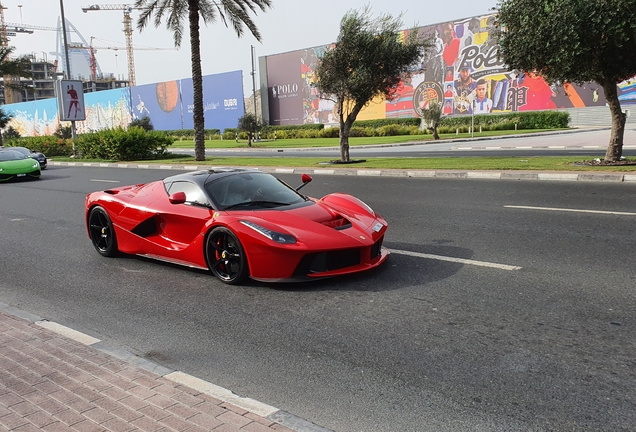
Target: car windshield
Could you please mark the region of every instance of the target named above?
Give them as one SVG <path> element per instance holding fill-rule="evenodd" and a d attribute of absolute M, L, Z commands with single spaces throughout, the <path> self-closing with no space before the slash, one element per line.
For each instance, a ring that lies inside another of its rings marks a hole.
<path fill-rule="evenodd" d="M 28 156 L 32 153 L 31 152 L 29 149 L 22 147 L 11 147 L 10 149 L 11 151 L 15 151 L 27 156 Z"/>
<path fill-rule="evenodd" d="M 285 206 L 305 201 L 305 197 L 301 195 L 292 188 L 272 175 L 265 173 L 237 173 L 213 181 L 205 185 L 206 191 L 217 208 L 222 210 L 233 208 L 237 209 L 258 207 L 265 208 L 272 208 Z"/>
<path fill-rule="evenodd" d="M 3 150 L 1 151 L 0 152 L 0 161 L 9 161 L 27 159 L 27 156 L 24 155 L 16 151 L 12 150 Z"/>

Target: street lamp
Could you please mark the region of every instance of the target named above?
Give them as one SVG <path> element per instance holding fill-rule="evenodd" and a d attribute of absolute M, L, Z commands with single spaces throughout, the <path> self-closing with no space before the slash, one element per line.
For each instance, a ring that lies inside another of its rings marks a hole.
<path fill-rule="evenodd" d="M 61 21 L 62 23 L 63 38 L 65 58 L 65 62 L 66 66 L 65 71 L 65 79 L 71 79 L 70 69 L 70 65 L 68 47 L 66 25 L 64 10 L 63 0 L 60 0 Z"/>
<path fill-rule="evenodd" d="M 66 67 L 65 75 L 66 79 L 71 79 L 68 46 L 66 27 L 66 22 L 64 13 L 64 9 L 63 0 L 60 0 L 60 5 L 62 26 L 64 47 Z M 73 153 L 73 157 L 77 156 L 76 155 L 76 141 L 77 139 L 75 122 L 73 119 L 71 122 L 72 139 Z"/>

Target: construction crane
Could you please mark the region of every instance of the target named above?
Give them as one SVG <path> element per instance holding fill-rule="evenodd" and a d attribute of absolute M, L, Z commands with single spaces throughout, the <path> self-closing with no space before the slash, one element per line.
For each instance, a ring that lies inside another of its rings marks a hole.
<path fill-rule="evenodd" d="M 5 8 L 0 1 L 0 44 L 3 48 L 4 47 L 8 46 L 8 36 L 5 24 L 4 10 Z"/>
<path fill-rule="evenodd" d="M 68 44 L 69 48 L 80 49 L 88 49 L 90 54 L 90 63 L 91 77 L 94 82 L 97 78 L 97 69 L 96 50 L 101 49 L 114 50 L 116 51 L 129 48 L 125 48 L 116 46 L 94 46 L 92 41 L 96 38 L 92 36 L 90 38 L 90 45 L 88 46 L 81 44 Z M 174 50 L 174 48 L 166 48 L 144 47 L 132 47 L 132 50 Z"/>
<path fill-rule="evenodd" d="M 135 75 L 134 58 L 132 42 L 132 19 L 130 15 L 131 11 L 135 9 L 142 9 L 130 4 L 117 4 L 101 5 L 95 4 L 81 9 L 85 13 L 90 11 L 121 10 L 124 14 L 124 31 L 126 39 L 126 46 L 128 66 L 128 80 L 131 87 L 135 85 Z"/>

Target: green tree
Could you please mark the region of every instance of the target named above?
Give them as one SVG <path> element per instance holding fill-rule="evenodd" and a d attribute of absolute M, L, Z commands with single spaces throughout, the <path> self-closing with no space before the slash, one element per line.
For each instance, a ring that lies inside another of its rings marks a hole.
<path fill-rule="evenodd" d="M 255 135 L 261 130 L 264 125 L 264 123 L 252 113 L 247 113 L 239 119 L 237 127 L 239 130 L 247 132 L 248 136 L 248 147 L 252 147 L 252 140 Z"/>
<path fill-rule="evenodd" d="M 140 127 L 145 130 L 148 131 L 154 130 L 154 126 L 152 124 L 150 117 L 146 116 L 140 117 L 142 118 L 132 120 L 129 124 L 128 127 L 133 127 L 135 126 Z"/>
<path fill-rule="evenodd" d="M 257 40 L 261 42 L 261 36 L 249 13 L 257 14 L 257 8 L 264 12 L 267 8 L 271 7 L 271 0 L 136 0 L 135 6 L 143 9 L 137 23 L 138 29 L 143 30 L 154 14 L 154 24 L 156 28 L 160 26 L 162 18 L 166 17 L 166 28 L 173 32 L 175 46 L 180 48 L 184 31 L 184 21 L 189 27 L 192 75 L 194 99 L 193 114 L 195 150 L 195 160 L 200 161 L 205 161 L 205 134 L 201 62 L 199 22 L 201 18 L 205 24 L 215 23 L 219 18 L 227 27 L 229 21 L 238 37 L 243 37 L 245 25 Z"/>
<path fill-rule="evenodd" d="M 4 145 L 3 144 L 3 135 L 2 131 L 6 128 L 13 117 L 13 115 L 14 114 L 5 112 L 4 110 L 0 108 L 0 146 Z"/>
<path fill-rule="evenodd" d="M 340 31 L 335 45 L 320 58 L 315 71 L 317 78 L 316 86 L 323 98 L 335 101 L 339 119 L 340 154 L 342 162 L 349 162 L 349 135 L 352 126 L 362 108 L 375 97 L 383 95 L 390 101 L 401 81 L 422 58 L 432 45 L 430 39 L 420 36 L 415 29 L 408 31 L 402 41 L 398 33 L 402 26 L 401 15 L 395 18 L 387 13 L 376 18 L 371 18 L 371 9 L 368 5 L 358 11 L 354 10 L 347 12 L 340 22 Z"/>
<path fill-rule="evenodd" d="M 21 136 L 21 135 L 18 130 L 17 130 L 12 126 L 8 126 L 6 130 L 5 130 L 3 134 L 3 138 L 8 140 L 18 138 L 22 137 Z"/>
<path fill-rule="evenodd" d="M 54 133 L 54 137 L 55 136 L 62 139 L 68 139 L 72 138 L 72 127 L 70 123 L 65 126 L 64 127 L 62 123 L 59 123 Z"/>
<path fill-rule="evenodd" d="M 430 131 L 431 131 L 435 140 L 440 139 L 438 132 L 438 128 L 440 121 L 442 113 L 442 108 L 440 103 L 431 103 L 429 107 L 423 110 L 422 121 L 423 125 Z"/>
<path fill-rule="evenodd" d="M 621 159 L 626 117 L 622 111 L 618 95 L 617 84 L 636 75 L 636 58 L 634 54 L 636 37 L 636 0 L 503 0 L 497 5 L 498 12 L 494 34 L 499 46 L 499 57 L 513 70 L 539 73 L 549 84 L 571 82 L 579 84 L 594 81 L 603 88 L 612 118 L 612 130 L 605 158 L 608 163 Z"/>

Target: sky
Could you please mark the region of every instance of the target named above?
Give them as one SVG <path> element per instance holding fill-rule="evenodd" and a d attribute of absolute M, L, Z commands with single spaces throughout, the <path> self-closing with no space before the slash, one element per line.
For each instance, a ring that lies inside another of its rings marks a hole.
<path fill-rule="evenodd" d="M 201 21 L 201 54 L 203 75 L 215 74 L 239 70 L 243 71 L 244 93 L 247 98 L 252 94 L 252 62 L 251 47 L 254 46 L 256 58 L 328 44 L 337 40 L 340 21 L 345 12 L 371 5 L 372 17 L 387 13 L 395 17 L 402 15 L 403 28 L 440 23 L 490 13 L 498 0 L 446 0 L 426 2 L 421 0 L 320 0 L 311 2 L 304 0 L 272 0 L 272 8 L 251 17 L 261 33 L 260 43 L 246 28 L 242 38 L 238 38 L 234 30 L 227 27 L 220 21 L 207 26 Z M 182 46 L 178 51 L 174 47 L 173 34 L 165 28 L 165 21 L 156 29 L 152 22 L 141 32 L 135 26 L 140 11 L 134 9 L 131 13 L 134 25 L 133 46 L 141 48 L 163 48 L 159 50 L 135 50 L 134 55 L 136 84 L 140 85 L 191 77 L 191 62 L 188 27 L 186 22 Z M 95 4 L 106 5 L 120 3 L 89 0 L 62 0 L 66 19 L 74 26 L 87 42 L 94 36 L 94 45 L 103 47 L 118 46 L 121 50 L 97 49 L 96 57 L 103 73 L 111 73 L 120 79 L 128 79 L 128 70 L 123 29 L 123 11 L 115 10 L 83 12 L 82 8 Z M 5 22 L 52 28 L 57 27 L 58 18 L 61 14 L 61 2 L 57 0 L 0 0 L 4 8 Z M 47 30 L 34 30 L 33 34 L 20 33 L 11 37 L 9 44 L 15 47 L 15 54 L 33 54 L 39 59 L 53 59 L 56 48 L 56 32 Z M 256 60 L 256 88 L 259 89 L 258 60 Z M 70 42 L 79 42 L 79 38 L 72 32 Z"/>

